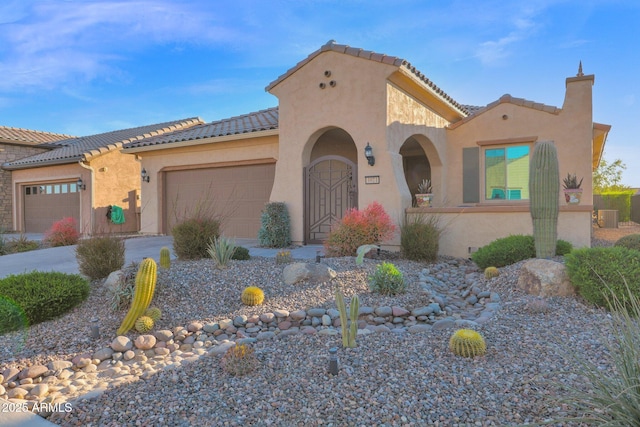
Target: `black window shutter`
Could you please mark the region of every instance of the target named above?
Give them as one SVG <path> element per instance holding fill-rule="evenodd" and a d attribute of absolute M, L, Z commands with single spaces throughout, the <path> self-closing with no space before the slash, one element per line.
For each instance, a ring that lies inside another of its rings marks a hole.
<path fill-rule="evenodd" d="M 480 199 L 479 177 L 480 177 L 479 147 L 473 147 L 469 148 L 463 148 L 463 203 L 479 203 Z"/>

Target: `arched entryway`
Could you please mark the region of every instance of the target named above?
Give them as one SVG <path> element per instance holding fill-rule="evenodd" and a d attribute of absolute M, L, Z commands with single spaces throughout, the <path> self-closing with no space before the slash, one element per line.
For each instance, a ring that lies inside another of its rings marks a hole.
<path fill-rule="evenodd" d="M 357 150 L 353 141 L 349 134 L 341 129 L 331 129 L 324 132 L 316 141 L 311 151 L 310 162 L 304 172 L 304 179 L 305 219 L 304 223 L 305 235 L 305 243 L 322 243 L 327 237 L 333 225 L 340 220 L 348 209 L 357 207 Z"/>
<path fill-rule="evenodd" d="M 404 174 L 407 185 L 412 196 L 412 203 L 415 207 L 415 195 L 418 191 L 418 186 L 423 180 L 428 179 L 433 183 L 432 178 L 432 173 L 431 164 L 423 148 L 415 137 L 409 137 L 403 144 L 400 149 L 399 153 L 402 157 Z"/>

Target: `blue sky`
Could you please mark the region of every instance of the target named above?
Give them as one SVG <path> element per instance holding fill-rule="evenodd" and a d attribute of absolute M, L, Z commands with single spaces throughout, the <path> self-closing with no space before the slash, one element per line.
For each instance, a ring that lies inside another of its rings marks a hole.
<path fill-rule="evenodd" d="M 91 134 L 195 116 L 211 121 L 278 105 L 276 98 L 263 90 L 269 83 L 332 38 L 339 43 L 405 58 L 461 104 L 485 105 L 506 94 L 560 107 L 563 101 L 566 77 L 574 76 L 581 60 L 586 74 L 595 74 L 594 121 L 612 125 L 604 157 L 609 160 L 620 158 L 627 164 L 623 183 L 640 187 L 640 2 L 633 0 L 529 0 L 525 1 L 463 0 L 337 0 L 233 0 L 4 0 L 0 5 L 0 125 L 79 135 Z"/>

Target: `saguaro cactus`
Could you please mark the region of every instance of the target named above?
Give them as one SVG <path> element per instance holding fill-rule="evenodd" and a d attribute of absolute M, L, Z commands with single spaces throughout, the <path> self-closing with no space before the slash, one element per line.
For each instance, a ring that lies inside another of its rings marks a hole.
<path fill-rule="evenodd" d="M 534 239 L 537 258 L 549 258 L 555 255 L 556 250 L 559 195 L 560 184 L 558 160 L 556 148 L 552 141 L 540 141 L 535 144 L 530 164 L 529 179 L 530 201 L 530 210 L 533 223 Z"/>
<path fill-rule="evenodd" d="M 154 293 L 157 275 L 157 266 L 155 261 L 151 258 L 146 258 L 141 263 L 136 276 L 134 295 L 131 307 L 117 332 L 118 335 L 122 335 L 128 332 L 134 325 L 137 319 L 144 314 L 145 310 L 148 308 Z"/>
<path fill-rule="evenodd" d="M 354 348 L 356 347 L 356 338 L 358 326 L 357 323 L 360 305 L 358 296 L 354 295 L 351 300 L 350 307 L 350 318 L 351 324 L 348 326 L 346 307 L 342 293 L 340 290 L 336 290 L 336 302 L 340 315 L 342 335 L 343 347 Z"/>

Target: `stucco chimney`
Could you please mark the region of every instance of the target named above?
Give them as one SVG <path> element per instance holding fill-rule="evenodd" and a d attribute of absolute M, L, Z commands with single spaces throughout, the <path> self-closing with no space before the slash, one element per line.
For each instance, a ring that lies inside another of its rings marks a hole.
<path fill-rule="evenodd" d="M 567 112 L 574 113 L 581 111 L 588 114 L 591 119 L 592 111 L 592 88 L 596 77 L 593 74 L 585 75 L 582 70 L 582 63 L 580 62 L 577 75 L 566 79 L 566 90 L 565 97 L 562 109 Z"/>

